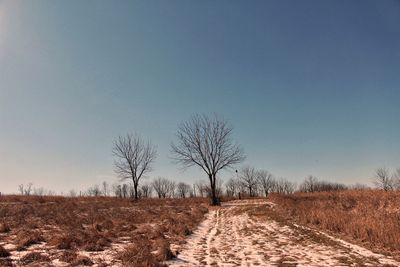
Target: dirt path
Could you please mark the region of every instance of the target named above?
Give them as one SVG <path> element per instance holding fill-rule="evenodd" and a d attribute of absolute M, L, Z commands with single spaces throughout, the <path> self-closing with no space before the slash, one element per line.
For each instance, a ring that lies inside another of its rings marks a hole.
<path fill-rule="evenodd" d="M 196 231 L 189 239 L 187 244 L 180 249 L 180 253 L 176 259 L 167 263 L 170 266 L 362 266 L 400 266 L 400 263 L 388 257 L 374 253 L 366 249 L 309 229 L 307 228 L 287 223 L 274 216 L 271 203 L 255 200 L 250 201 L 239 201 L 226 203 L 221 207 L 211 211 Z"/>

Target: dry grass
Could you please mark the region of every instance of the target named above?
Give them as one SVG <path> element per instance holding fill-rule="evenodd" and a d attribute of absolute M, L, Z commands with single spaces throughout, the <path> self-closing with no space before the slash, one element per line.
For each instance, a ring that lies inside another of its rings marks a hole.
<path fill-rule="evenodd" d="M 272 202 L 278 203 L 275 210 L 298 223 L 320 229 L 334 234 L 350 241 L 355 242 L 378 252 L 395 256 L 396 258 L 400 258 L 400 192 L 387 192 L 371 190 L 364 191 L 323 192 L 319 193 L 298 193 L 291 195 L 271 195 Z"/>
<path fill-rule="evenodd" d="M 4 255 L 0 265 L 10 264 L 10 258 L 5 252 L 17 255 L 22 255 L 19 260 L 26 265 L 47 261 L 51 262 L 57 259 L 75 265 L 88 265 L 102 263 L 86 256 L 103 250 L 116 251 L 114 245 L 119 244 L 121 249 L 118 255 L 114 255 L 113 263 L 119 263 L 125 266 L 156 266 L 158 262 L 166 260 L 173 256 L 169 247 L 170 243 L 179 244 L 184 243 L 186 235 L 190 234 L 202 219 L 207 210 L 208 199 L 147 199 L 134 202 L 128 199 L 108 198 L 104 197 L 94 198 L 35 197 L 10 196 L 0 196 L 0 252 Z M 2 247 L 6 245 L 13 248 L 6 250 Z M 49 251 L 45 256 L 40 250 Z"/>

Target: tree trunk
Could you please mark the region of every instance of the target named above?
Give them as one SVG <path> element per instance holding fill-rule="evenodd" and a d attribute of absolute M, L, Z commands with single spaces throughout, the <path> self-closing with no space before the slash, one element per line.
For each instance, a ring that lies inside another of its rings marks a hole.
<path fill-rule="evenodd" d="M 135 183 L 135 180 L 133 184 L 134 186 L 134 199 L 137 200 L 138 198 L 138 182 Z"/>
<path fill-rule="evenodd" d="M 216 182 L 215 175 L 209 175 L 211 188 L 211 199 L 212 203 L 211 203 L 213 206 L 220 205 L 219 200 L 216 194 Z"/>

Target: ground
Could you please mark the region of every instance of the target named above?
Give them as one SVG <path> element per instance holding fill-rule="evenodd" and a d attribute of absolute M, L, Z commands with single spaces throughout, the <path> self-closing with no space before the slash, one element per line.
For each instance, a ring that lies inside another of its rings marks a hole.
<path fill-rule="evenodd" d="M 322 232 L 291 223 L 279 217 L 274 211 L 274 204 L 265 200 L 244 200 L 224 203 L 221 207 L 211 209 L 206 218 L 189 238 L 184 246 L 171 246 L 180 253 L 175 259 L 166 263 L 170 266 L 309 266 L 400 266 L 399 262 L 388 256 L 381 255 L 364 248 L 330 236 Z"/>

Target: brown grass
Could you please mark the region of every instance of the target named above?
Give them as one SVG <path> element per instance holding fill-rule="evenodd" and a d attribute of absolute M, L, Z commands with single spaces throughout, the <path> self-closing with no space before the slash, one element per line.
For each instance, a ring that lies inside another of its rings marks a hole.
<path fill-rule="evenodd" d="M 278 204 L 275 208 L 278 212 L 285 215 L 285 217 L 304 225 L 323 230 L 352 242 L 355 242 L 381 253 L 393 255 L 400 259 L 400 192 L 387 192 L 372 190 L 367 190 L 363 191 L 324 192 L 318 193 L 298 193 L 291 195 L 272 195 L 271 200 Z"/>
<path fill-rule="evenodd" d="M 79 251 L 96 252 L 111 248 L 111 244 L 122 242 L 121 237 L 130 245 L 114 259 L 125 266 L 153 266 L 157 263 L 172 258 L 172 253 L 169 247 L 171 243 L 178 244 L 184 243 L 186 235 L 190 234 L 202 219 L 207 210 L 208 199 L 147 199 L 136 201 L 125 199 L 100 197 L 96 198 L 84 198 L 0 196 L 0 244 L 15 244 L 15 250 L 10 250 L 11 254 L 18 250 L 27 250 L 28 253 L 37 252 L 32 245 L 39 244 L 49 252 L 50 261 L 57 259 L 78 265 L 89 265 L 91 262 L 79 263 L 86 260 L 79 255 Z M 26 261 L 38 262 L 43 261 L 37 254 L 32 254 Z M 94 259 L 88 259 L 94 263 L 100 264 Z"/>
<path fill-rule="evenodd" d="M 41 262 L 41 263 L 45 262 L 49 262 L 50 260 L 50 258 L 46 255 L 36 252 L 32 252 L 27 254 L 20 259 L 20 261 L 24 266 L 35 262 Z"/>
<path fill-rule="evenodd" d="M 5 258 L 10 256 L 9 250 L 8 252 L 3 246 L 0 246 L 0 258 Z"/>

